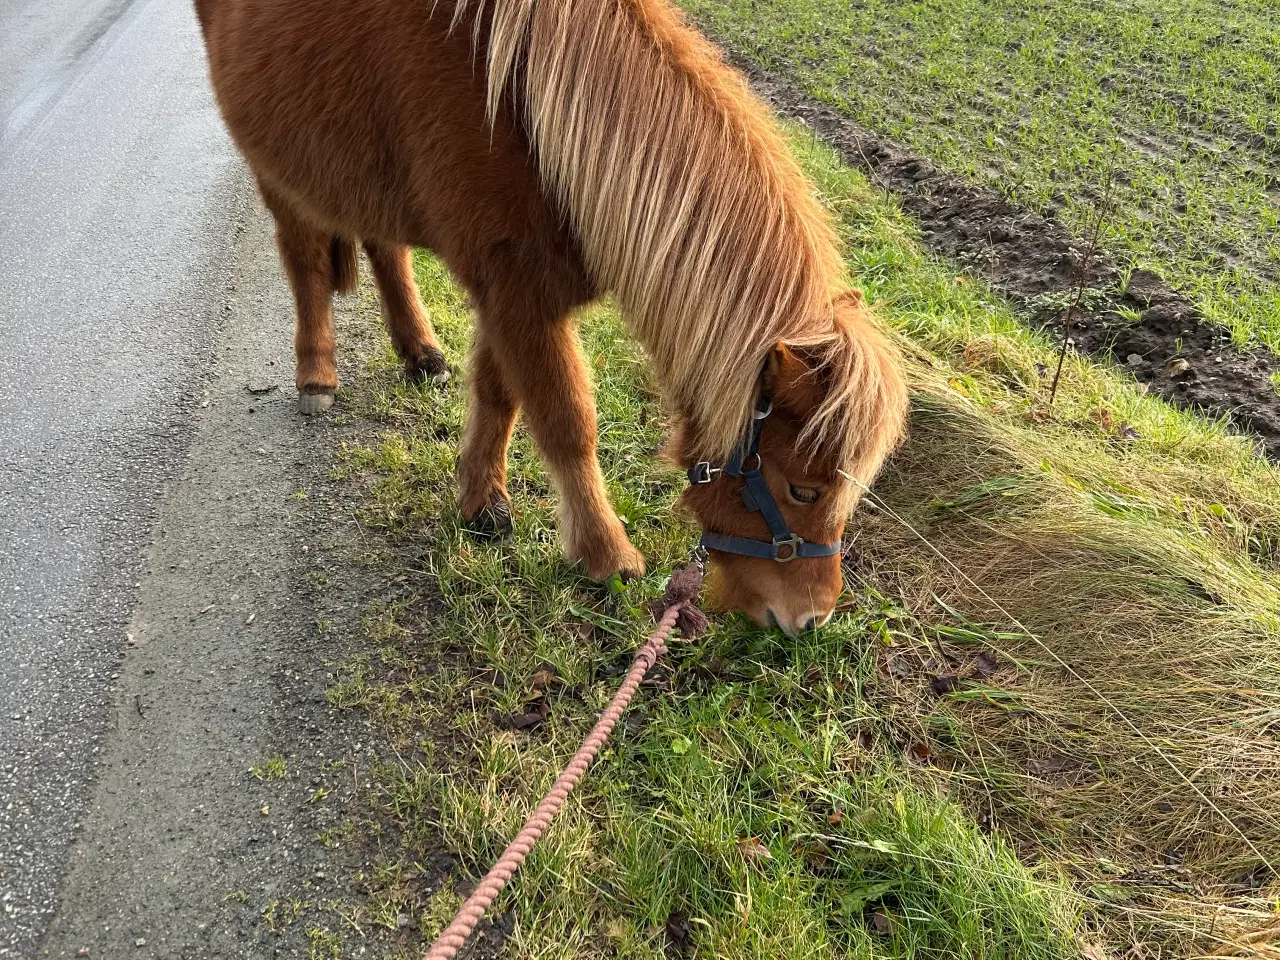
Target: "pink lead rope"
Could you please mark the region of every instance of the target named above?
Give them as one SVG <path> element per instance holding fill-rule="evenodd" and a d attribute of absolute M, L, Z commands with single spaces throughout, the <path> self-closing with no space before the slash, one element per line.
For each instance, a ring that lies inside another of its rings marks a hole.
<path fill-rule="evenodd" d="M 695 636 L 707 628 L 706 616 L 693 605 L 700 590 L 702 578 L 701 563 L 694 563 L 673 573 L 663 597 L 655 602 L 655 612 L 660 614 L 659 622 L 637 653 L 621 686 L 585 740 L 552 788 L 539 804 L 520 832 L 509 845 L 426 954 L 424 960 L 452 960 L 464 944 L 494 899 L 519 868 L 536 842 L 549 825 L 600 749 L 607 741 L 617 722 L 628 707 L 645 675 L 667 649 L 666 640 L 677 626 L 685 637 Z"/>

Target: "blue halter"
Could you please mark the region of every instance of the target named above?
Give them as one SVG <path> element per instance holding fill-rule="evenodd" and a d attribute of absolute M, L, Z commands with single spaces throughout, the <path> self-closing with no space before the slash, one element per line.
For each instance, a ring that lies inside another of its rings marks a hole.
<path fill-rule="evenodd" d="M 797 558 L 818 558 L 836 555 L 841 552 L 841 542 L 822 544 L 808 542 L 791 532 L 761 472 L 760 442 L 764 421 L 772 412 L 771 398 L 761 397 L 754 412 L 749 432 L 731 458 L 721 467 L 713 467 L 709 461 L 698 461 L 686 473 L 691 484 L 700 485 L 712 482 L 717 472 L 746 481 L 741 490 L 742 501 L 750 511 L 761 513 L 769 528 L 772 539 L 768 541 L 729 536 L 708 531 L 701 536 L 700 548 L 779 562 L 788 562 Z"/>

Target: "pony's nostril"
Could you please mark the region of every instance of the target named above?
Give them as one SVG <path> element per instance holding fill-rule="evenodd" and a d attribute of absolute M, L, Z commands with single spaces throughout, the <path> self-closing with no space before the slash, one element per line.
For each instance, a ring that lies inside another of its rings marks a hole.
<path fill-rule="evenodd" d="M 814 615 L 805 620 L 801 626 L 801 632 L 807 632 L 814 629 L 818 626 L 818 617 Z"/>
<path fill-rule="evenodd" d="M 779 622 L 775 614 L 772 609 L 766 608 L 765 613 L 767 628 L 774 628 L 779 626 Z"/>

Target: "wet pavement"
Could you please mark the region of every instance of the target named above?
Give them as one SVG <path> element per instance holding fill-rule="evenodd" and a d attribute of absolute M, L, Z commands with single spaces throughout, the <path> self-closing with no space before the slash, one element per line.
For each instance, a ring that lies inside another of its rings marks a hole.
<path fill-rule="evenodd" d="M 211 99 L 197 26 L 189 0 L 0 0 L 0 906 L 0 957 L 32 955 L 54 907 L 68 849 L 82 817 L 104 739 L 113 690 L 128 643 L 126 629 L 159 499 L 188 444 L 236 253 L 235 212 L 244 210 L 250 188 Z"/>

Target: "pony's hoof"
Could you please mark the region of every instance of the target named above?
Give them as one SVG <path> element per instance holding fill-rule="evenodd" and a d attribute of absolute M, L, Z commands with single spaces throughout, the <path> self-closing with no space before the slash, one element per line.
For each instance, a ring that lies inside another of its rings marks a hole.
<path fill-rule="evenodd" d="M 491 494 L 486 505 L 480 508 L 472 517 L 466 518 L 467 530 L 482 540 L 493 540 L 505 537 L 513 531 L 510 501 L 497 492 Z"/>
<path fill-rule="evenodd" d="M 305 389 L 298 397 L 298 411 L 305 416 L 314 416 L 322 414 L 329 410 L 334 405 L 335 399 L 334 392 L 330 390 L 324 390 L 313 392 Z"/>
<path fill-rule="evenodd" d="M 601 582 L 606 582 L 616 574 L 624 584 L 632 580 L 641 578 L 645 575 L 646 567 L 643 555 L 628 541 L 613 559 L 598 558 L 589 560 L 584 556 L 582 560 L 587 574 L 591 579 Z"/>
<path fill-rule="evenodd" d="M 413 383 L 431 383 L 439 385 L 449 381 L 451 374 L 446 359 L 442 351 L 434 347 L 427 347 L 419 357 L 405 360 L 405 373 L 408 380 Z"/>
<path fill-rule="evenodd" d="M 620 581 L 625 585 L 644 576 L 644 567 L 642 563 L 639 568 L 621 568 L 617 573 Z"/>

